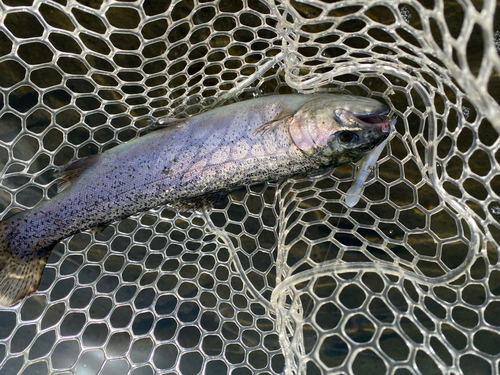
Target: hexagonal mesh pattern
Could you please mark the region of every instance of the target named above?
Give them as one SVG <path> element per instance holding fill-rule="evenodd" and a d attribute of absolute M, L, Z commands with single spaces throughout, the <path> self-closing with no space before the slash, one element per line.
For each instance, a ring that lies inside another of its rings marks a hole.
<path fill-rule="evenodd" d="M 130 1 L 70 0 L 0 0 L 0 148 L 1 176 L 0 207 L 3 217 L 31 207 L 55 194 L 54 170 L 84 156 L 96 154 L 142 134 L 150 118 L 192 115 L 218 105 L 263 95 L 328 90 L 373 97 L 388 104 L 397 120 L 394 133 L 357 205 L 350 209 L 343 198 L 353 181 L 356 165 L 346 165 L 326 174 L 246 187 L 233 192 L 221 207 L 202 213 L 174 212 L 166 206 L 113 223 L 100 233 L 83 232 L 59 243 L 51 255 L 39 291 L 16 306 L 0 310 L 0 364 L 2 373 L 165 374 L 337 373 L 366 374 L 500 373 L 500 270 L 497 253 L 500 240 L 499 116 L 500 22 L 496 1 L 390 0 L 315 1 L 311 0 Z"/>

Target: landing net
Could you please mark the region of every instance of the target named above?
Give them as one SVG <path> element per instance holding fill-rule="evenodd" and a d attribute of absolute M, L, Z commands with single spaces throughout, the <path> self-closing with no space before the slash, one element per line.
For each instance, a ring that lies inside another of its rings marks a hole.
<path fill-rule="evenodd" d="M 396 120 L 395 131 L 365 187 L 359 203 L 351 209 L 343 201 L 356 173 L 356 165 L 348 165 L 324 174 L 245 187 L 233 192 L 223 205 L 203 213 L 176 212 L 165 206 L 116 222 L 97 235 L 85 231 L 59 243 L 50 258 L 39 291 L 16 306 L 0 310 L 0 372 L 6 374 L 234 374 L 491 374 L 500 372 L 500 269 L 498 261 L 500 206 L 499 148 L 500 114 L 500 18 L 495 0 L 418 0 L 283 1 L 235 0 L 201 1 L 0 0 L 0 208 L 3 218 L 55 195 L 54 171 L 74 160 L 104 151 L 143 134 L 151 118 L 193 115 L 213 107 L 258 96 L 296 92 L 331 91 L 371 97 L 389 105 Z"/>

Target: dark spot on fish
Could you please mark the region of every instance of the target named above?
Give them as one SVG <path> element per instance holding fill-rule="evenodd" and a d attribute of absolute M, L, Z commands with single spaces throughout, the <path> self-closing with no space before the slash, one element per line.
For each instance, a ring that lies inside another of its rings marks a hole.
<path fill-rule="evenodd" d="M 174 162 L 174 163 L 178 161 L 177 155 L 176 157 L 175 155 L 172 161 Z"/>
<path fill-rule="evenodd" d="M 162 171 L 163 174 L 168 175 L 171 173 L 171 169 L 166 167 L 164 167 Z"/>

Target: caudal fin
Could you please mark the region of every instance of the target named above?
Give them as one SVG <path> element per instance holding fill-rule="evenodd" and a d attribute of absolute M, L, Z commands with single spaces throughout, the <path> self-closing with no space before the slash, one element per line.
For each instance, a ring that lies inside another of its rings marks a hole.
<path fill-rule="evenodd" d="M 0 222 L 0 306 L 9 306 L 30 295 L 36 291 L 40 283 L 43 271 L 51 249 L 48 251 L 42 251 L 35 254 L 30 254 L 18 255 L 19 249 L 9 249 L 9 241 L 6 240 L 6 230 L 11 223 L 11 219 Z"/>
<path fill-rule="evenodd" d="M 42 275 L 47 259 L 33 259 L 25 261 L 13 255 L 7 250 L 0 250 L 0 305 L 9 306 L 30 295 L 36 291 L 40 283 Z"/>

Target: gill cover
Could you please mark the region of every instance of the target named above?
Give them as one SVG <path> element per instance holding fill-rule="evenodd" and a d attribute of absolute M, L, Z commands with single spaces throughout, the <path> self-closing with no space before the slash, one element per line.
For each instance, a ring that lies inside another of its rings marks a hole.
<path fill-rule="evenodd" d="M 371 150 L 388 136 L 391 128 L 389 120 L 385 115 L 389 112 L 389 108 L 383 104 L 373 99 L 339 95 L 323 95 L 306 103 L 289 121 L 289 133 L 296 146 L 307 155 L 319 155 L 323 164 L 342 161 L 338 157 L 348 153 L 350 158 L 363 155 Z"/>

